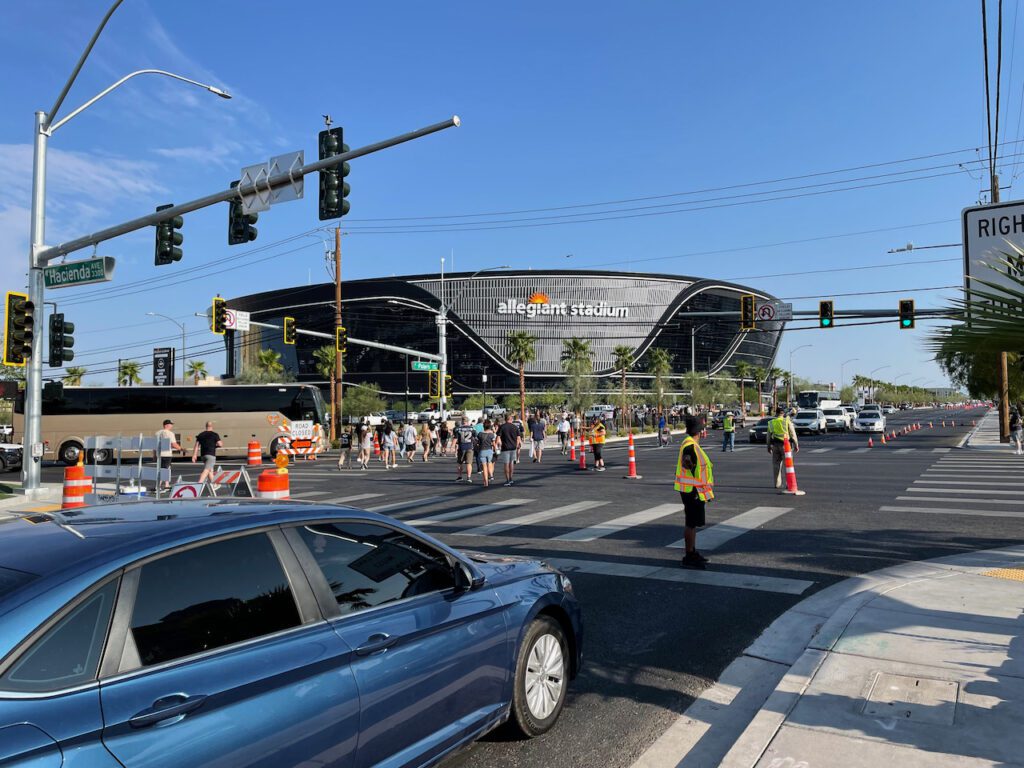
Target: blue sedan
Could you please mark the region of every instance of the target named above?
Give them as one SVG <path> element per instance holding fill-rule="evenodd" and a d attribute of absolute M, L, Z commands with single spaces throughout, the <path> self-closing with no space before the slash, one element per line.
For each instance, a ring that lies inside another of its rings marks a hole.
<path fill-rule="evenodd" d="M 22 516 L 0 522 L 0 764 L 25 768 L 121 768 L 285 766 L 428 766 L 502 723 L 526 737 L 542 734 L 555 724 L 582 658 L 581 614 L 568 579 L 543 563 L 519 558 L 460 553 L 391 518 L 347 508 L 292 502 L 206 500 L 146 502 Z"/>

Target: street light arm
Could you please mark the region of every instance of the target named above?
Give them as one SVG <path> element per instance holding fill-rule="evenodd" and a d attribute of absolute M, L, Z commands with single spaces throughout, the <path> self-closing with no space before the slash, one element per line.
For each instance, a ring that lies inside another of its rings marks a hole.
<path fill-rule="evenodd" d="M 84 64 L 109 19 L 124 0 L 115 0 L 103 18 L 87 45 L 75 67 L 62 89 L 55 102 L 47 114 L 47 118 L 42 127 L 44 131 L 48 131 L 52 122 Z"/>
<path fill-rule="evenodd" d="M 48 124 L 46 128 L 47 135 L 51 135 L 64 124 L 130 79 L 143 74 L 157 74 L 172 78 L 204 89 L 223 98 L 230 99 L 231 95 L 219 88 L 173 73 L 157 69 L 143 69 L 130 73 L 97 94 L 56 123 Z"/>
<path fill-rule="evenodd" d="M 452 301 L 446 304 L 442 301 L 442 314 L 452 309 L 469 287 L 469 282 L 478 275 L 484 272 L 510 269 L 510 265 L 499 265 L 501 266 L 489 267 L 478 270 L 470 275 L 466 280 L 467 282 L 459 293 L 454 297 Z"/>
<path fill-rule="evenodd" d="M 177 325 L 184 331 L 185 327 L 185 322 L 180 322 L 171 317 L 164 314 L 153 312 L 147 312 L 146 314 L 149 316 L 155 316 L 163 318 L 168 320 Z"/>

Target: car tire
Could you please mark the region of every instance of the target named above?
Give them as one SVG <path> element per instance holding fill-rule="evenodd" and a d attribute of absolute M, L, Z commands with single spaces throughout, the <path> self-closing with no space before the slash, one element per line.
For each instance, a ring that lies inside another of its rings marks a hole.
<path fill-rule="evenodd" d="M 79 457 L 83 450 L 82 444 L 76 441 L 68 441 L 60 446 L 58 453 L 59 460 L 67 466 L 69 466 L 77 464 Z"/>
<path fill-rule="evenodd" d="M 564 632 L 558 622 L 548 616 L 540 616 L 531 623 L 526 631 L 517 657 L 509 725 L 512 731 L 523 737 L 530 738 L 542 735 L 553 727 L 564 705 L 569 681 L 569 651 Z"/>
<path fill-rule="evenodd" d="M 279 446 L 279 442 L 278 438 L 273 438 L 269 444 L 268 453 L 269 458 L 272 462 L 276 457 L 278 452 Z"/>
<path fill-rule="evenodd" d="M 102 449 L 96 449 L 88 451 L 86 455 L 86 463 L 92 464 L 107 465 L 115 463 L 115 459 L 114 452 L 110 449 L 104 448 Z"/>

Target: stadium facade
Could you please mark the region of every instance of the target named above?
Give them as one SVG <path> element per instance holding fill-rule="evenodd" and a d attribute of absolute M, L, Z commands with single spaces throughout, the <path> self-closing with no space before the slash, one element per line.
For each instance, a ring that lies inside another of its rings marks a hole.
<path fill-rule="evenodd" d="M 528 389 L 556 388 L 564 377 L 561 362 L 563 341 L 575 337 L 588 341 L 593 352 L 595 377 L 617 376 L 612 350 L 621 344 L 632 348 L 637 363 L 629 378 L 639 384 L 643 380 L 647 353 L 657 346 L 670 352 L 676 376 L 691 371 L 729 376 L 738 360 L 769 368 L 775 359 L 782 323 L 761 323 L 757 332 L 740 333 L 738 316 L 741 294 L 750 293 L 769 301 L 767 293 L 723 281 L 673 275 L 596 271 L 508 270 L 477 273 L 433 274 L 348 281 L 342 284 L 343 323 L 349 336 L 437 354 L 438 346 L 437 318 L 443 306 L 448 306 L 447 350 L 454 395 L 483 391 L 498 393 L 518 391 L 518 368 L 509 358 L 509 333 L 524 330 L 536 337 L 536 360 L 525 367 Z M 334 284 L 325 283 L 279 290 L 228 299 L 228 307 L 250 312 L 252 320 L 281 326 L 284 316 L 296 317 L 298 329 L 334 333 Z M 391 396 L 426 396 L 428 374 L 408 371 L 415 357 L 349 343 L 345 363 L 345 383 L 374 383 Z M 283 364 L 301 381 L 322 381 L 313 352 L 331 340 L 299 334 L 297 345 L 284 345 L 281 331 L 255 328 L 228 337 L 229 372 L 251 365 L 259 348 L 281 352 Z"/>

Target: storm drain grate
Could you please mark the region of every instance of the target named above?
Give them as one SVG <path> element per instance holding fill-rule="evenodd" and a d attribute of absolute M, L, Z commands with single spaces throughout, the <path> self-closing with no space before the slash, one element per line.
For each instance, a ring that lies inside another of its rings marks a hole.
<path fill-rule="evenodd" d="M 880 718 L 896 718 L 921 723 L 943 725 L 953 725 L 956 704 L 960 683 L 944 680 L 908 676 L 879 672 L 875 677 L 862 711 L 865 716 Z"/>

